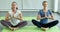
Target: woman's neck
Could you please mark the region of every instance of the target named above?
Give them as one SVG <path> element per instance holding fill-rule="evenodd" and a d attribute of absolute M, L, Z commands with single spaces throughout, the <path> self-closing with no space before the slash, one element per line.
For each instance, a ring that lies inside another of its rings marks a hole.
<path fill-rule="evenodd" d="M 47 7 L 44 7 L 43 10 L 47 10 Z"/>
<path fill-rule="evenodd" d="M 47 12 L 47 7 L 44 7 L 43 10 L 45 12 Z"/>

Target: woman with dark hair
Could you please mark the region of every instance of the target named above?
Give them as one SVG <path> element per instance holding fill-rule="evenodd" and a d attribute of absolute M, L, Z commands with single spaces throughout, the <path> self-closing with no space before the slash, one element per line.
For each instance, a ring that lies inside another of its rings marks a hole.
<path fill-rule="evenodd" d="M 13 9 L 7 13 L 5 19 L 6 20 L 1 20 L 1 24 L 11 29 L 12 30 L 14 30 L 18 28 L 24 27 L 27 23 L 27 21 L 23 21 L 22 16 L 22 15 L 21 11 L 18 10 L 17 3 L 16 2 L 12 2 L 12 3 L 11 7 L 12 5 L 11 9 Z"/>
<path fill-rule="evenodd" d="M 47 5 L 48 5 L 47 1 L 43 1 L 42 6 L 43 6 L 43 10 L 42 8 L 38 13 L 37 18 L 37 20 L 34 20 L 33 18 L 32 23 L 38 27 L 43 29 L 45 31 L 49 28 L 50 28 L 56 25 L 57 23 L 58 25 L 58 20 L 53 21 L 48 23 L 48 19 L 50 19 L 54 20 L 54 17 L 51 11 L 47 9 Z M 36 21 L 39 20 L 40 20 L 40 22 Z"/>

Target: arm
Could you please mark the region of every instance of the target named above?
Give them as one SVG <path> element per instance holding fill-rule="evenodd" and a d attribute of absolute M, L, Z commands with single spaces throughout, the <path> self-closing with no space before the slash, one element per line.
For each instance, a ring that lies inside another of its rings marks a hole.
<path fill-rule="evenodd" d="M 48 18 L 54 20 L 54 18 L 53 14 L 48 17 Z"/>
<path fill-rule="evenodd" d="M 47 17 L 41 17 L 38 13 L 37 18 L 37 20 L 43 19 Z"/>
<path fill-rule="evenodd" d="M 49 10 L 50 16 L 47 18 L 54 20 L 54 17 L 52 12 L 50 11 Z"/>
<path fill-rule="evenodd" d="M 15 19 L 22 20 L 22 12 L 21 14 L 20 12 L 19 17 L 14 17 Z"/>
<path fill-rule="evenodd" d="M 5 21 L 9 21 L 10 20 L 9 16 L 10 16 L 8 12 L 5 17 Z M 8 25 L 8 26 L 11 30 L 11 26 Z"/>
<path fill-rule="evenodd" d="M 46 17 L 41 17 L 41 9 L 38 13 L 37 18 L 37 20 L 44 19 Z"/>
<path fill-rule="evenodd" d="M 10 16 L 8 12 L 5 17 L 5 21 L 9 21 L 10 20 L 9 16 Z"/>
<path fill-rule="evenodd" d="M 40 20 L 41 17 L 38 13 L 37 18 L 37 20 Z"/>

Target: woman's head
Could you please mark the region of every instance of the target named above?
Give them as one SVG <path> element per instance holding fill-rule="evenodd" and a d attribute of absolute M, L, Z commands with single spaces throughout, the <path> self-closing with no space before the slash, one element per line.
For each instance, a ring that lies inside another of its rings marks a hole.
<path fill-rule="evenodd" d="M 43 7 L 47 7 L 48 4 L 47 1 L 43 1 L 42 3 Z"/>
<path fill-rule="evenodd" d="M 12 10 L 15 11 L 18 9 L 17 4 L 16 2 L 12 2 L 11 7 L 12 5 Z"/>

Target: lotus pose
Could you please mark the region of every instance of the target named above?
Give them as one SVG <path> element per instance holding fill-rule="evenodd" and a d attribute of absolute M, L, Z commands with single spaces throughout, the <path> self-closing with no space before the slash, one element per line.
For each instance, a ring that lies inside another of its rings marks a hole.
<path fill-rule="evenodd" d="M 12 30 L 14 30 L 18 28 L 24 27 L 27 23 L 27 21 L 23 21 L 22 16 L 22 12 L 18 10 L 17 3 L 16 2 L 12 2 L 11 8 L 12 10 L 7 13 L 5 19 L 6 20 L 1 20 L 1 24 L 11 29 Z"/>
<path fill-rule="evenodd" d="M 50 19 L 54 20 L 54 17 L 51 11 L 47 9 L 47 5 L 48 5 L 47 1 L 43 1 L 42 6 L 43 6 L 43 10 L 42 8 L 38 13 L 37 18 L 37 20 L 34 20 L 33 18 L 32 23 L 38 27 L 43 29 L 45 31 L 49 28 L 50 28 L 56 25 L 57 23 L 58 25 L 58 20 L 53 21 L 48 23 L 48 19 Z M 40 22 L 36 21 L 39 20 L 40 20 Z"/>

